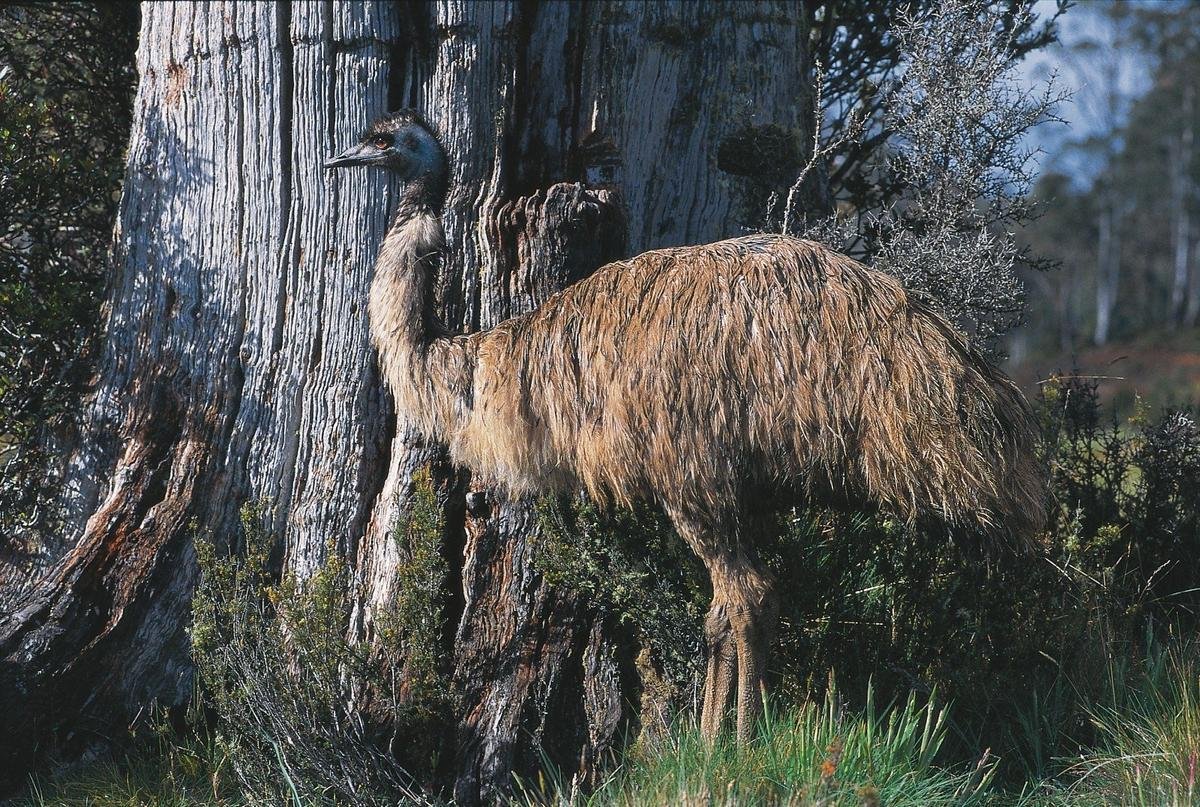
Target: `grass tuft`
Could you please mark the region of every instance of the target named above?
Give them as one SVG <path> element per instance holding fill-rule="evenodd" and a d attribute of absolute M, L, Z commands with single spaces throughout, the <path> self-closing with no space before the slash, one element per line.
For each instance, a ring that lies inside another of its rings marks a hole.
<path fill-rule="evenodd" d="M 1190 805 L 1200 802 L 1200 673 L 1194 660 L 1177 652 L 1152 657 L 1144 664 L 1142 685 L 1118 689 L 1112 704 L 1092 709 L 1090 713 L 1101 740 L 1097 748 L 1084 755 L 1066 771 L 1075 780 L 1067 792 L 1078 797 L 1076 804 L 1171 805 Z"/>
<path fill-rule="evenodd" d="M 976 765 L 953 770 L 935 763 L 947 734 L 947 708 L 910 696 L 905 703 L 877 709 L 871 690 L 861 713 L 845 710 L 834 690 L 820 703 L 811 703 L 784 713 L 767 708 L 756 741 L 740 748 L 728 737 L 707 745 L 693 721 L 678 721 L 664 737 L 633 747 L 620 766 L 590 795 L 583 795 L 550 776 L 547 781 L 520 784 L 518 791 L 525 804 L 616 805 L 724 805 L 747 804 L 780 805 L 889 805 L 893 807 L 980 804 L 991 786 L 992 764 L 987 752 Z"/>
<path fill-rule="evenodd" d="M 26 792 L 6 804 L 16 807 L 241 807 L 250 803 L 237 787 L 226 751 L 213 735 L 206 732 L 178 737 L 163 720 L 156 724 L 152 737 L 139 737 L 125 755 L 108 757 L 69 770 L 55 777 L 38 777 L 31 780 Z"/>

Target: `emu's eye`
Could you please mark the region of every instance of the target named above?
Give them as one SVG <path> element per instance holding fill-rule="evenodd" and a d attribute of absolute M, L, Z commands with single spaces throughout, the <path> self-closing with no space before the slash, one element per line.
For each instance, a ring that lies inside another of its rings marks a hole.
<path fill-rule="evenodd" d="M 384 134 L 374 135 L 370 141 L 372 145 L 381 150 L 389 148 L 393 142 L 393 137 L 390 135 Z"/>

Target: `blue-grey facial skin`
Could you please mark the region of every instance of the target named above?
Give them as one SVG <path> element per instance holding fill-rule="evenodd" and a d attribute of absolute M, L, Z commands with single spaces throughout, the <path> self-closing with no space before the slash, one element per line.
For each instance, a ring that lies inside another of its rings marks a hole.
<path fill-rule="evenodd" d="M 358 143 L 324 164 L 327 169 L 360 166 L 386 169 L 397 177 L 403 186 L 400 208 L 411 210 L 430 210 L 440 212 L 445 199 L 448 173 L 446 156 L 441 144 L 414 110 L 401 110 L 377 119 L 360 137 Z"/>

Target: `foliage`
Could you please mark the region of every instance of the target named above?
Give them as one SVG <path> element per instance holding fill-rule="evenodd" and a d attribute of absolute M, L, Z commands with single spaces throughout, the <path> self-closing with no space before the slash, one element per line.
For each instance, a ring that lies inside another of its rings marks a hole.
<path fill-rule="evenodd" d="M 690 693 L 701 658 L 701 622 L 708 605 L 702 566 L 658 511 L 645 505 L 633 510 L 602 511 L 585 499 L 567 500 L 547 496 L 538 503 L 540 531 L 533 565 L 549 584 L 578 592 L 598 611 L 631 628 L 638 642 L 647 650 L 669 693 L 676 697 Z"/>
<path fill-rule="evenodd" d="M 518 782 L 516 803 L 573 805 L 732 804 L 853 805 L 967 803 L 1019 807 L 1100 807 L 1107 804 L 1156 805 L 1195 803 L 1200 699 L 1196 644 L 1178 642 L 1150 648 L 1142 661 L 1113 657 L 1104 666 L 1105 690 L 1086 706 L 1096 745 L 1080 753 L 1052 760 L 1044 774 L 1002 788 L 993 775 L 992 755 L 953 756 L 956 709 L 910 694 L 900 701 L 879 709 L 870 691 L 862 710 L 848 708 L 832 687 L 823 701 L 781 711 L 775 703 L 767 711 L 757 741 L 740 749 L 724 738 L 712 749 L 705 748 L 692 721 L 679 718 L 667 735 L 634 746 L 592 793 L 584 794 L 549 768 L 535 780 Z M 234 787 L 227 751 L 207 733 L 180 735 L 160 720 L 151 737 L 140 738 L 128 755 L 95 762 L 54 779 L 35 779 L 13 807 L 116 807 L 134 804 L 229 807 L 260 803 Z M 301 798 L 299 803 L 315 807 L 340 803 L 330 795 Z M 1037 733 L 1041 730 L 1031 723 L 1013 728 Z M 957 762 L 946 764 L 947 750 Z"/>
<path fill-rule="evenodd" d="M 1132 674 L 1142 680 L 1115 690 L 1111 701 L 1088 709 L 1099 736 L 1098 747 L 1086 753 L 1064 772 L 1065 792 L 1089 803 L 1138 805 L 1195 804 L 1200 797 L 1200 673 L 1193 654 L 1186 650 L 1158 651 Z"/>
<path fill-rule="evenodd" d="M 861 699 L 871 686 L 890 697 L 938 691 L 957 703 L 951 744 L 960 757 L 989 747 L 1001 757 L 999 773 L 1007 782 L 1048 776 L 1055 758 L 1095 741 L 1097 730 L 1087 711 L 1110 688 L 1104 672 L 1111 657 L 1139 654 L 1150 636 L 1194 630 L 1199 612 L 1200 502 L 1191 494 L 1200 482 L 1200 436 L 1191 417 L 1175 411 L 1152 419 L 1145 412 L 1126 422 L 1106 422 L 1092 381 L 1066 375 L 1045 386 L 1040 407 L 1055 515 L 1038 549 L 1030 554 L 995 546 L 984 536 L 902 524 L 881 516 L 800 509 L 783 514 L 778 532 L 761 540 L 757 549 L 781 582 L 784 595 L 771 672 L 783 703 L 800 703 L 824 689 L 828 670 L 838 670 L 844 699 Z M 550 582 L 578 590 L 629 626 L 659 659 L 698 659 L 694 644 L 707 595 L 704 570 L 675 560 L 688 552 L 661 517 L 649 512 L 602 515 L 580 504 L 573 513 L 551 512 L 537 566 Z M 694 663 L 673 668 L 675 706 L 687 704 L 688 677 L 700 674 Z"/>
<path fill-rule="evenodd" d="M 442 552 L 445 530 L 430 468 L 425 466 L 414 474 L 410 507 L 397 529 L 396 537 L 403 559 L 397 566 L 396 595 L 391 607 L 380 616 L 378 630 L 382 645 L 404 662 L 404 680 L 415 704 L 429 706 L 443 697 L 448 690 L 445 653 L 443 640 L 448 567 Z"/>
<path fill-rule="evenodd" d="M 1022 308 L 1022 291 L 1014 269 L 1018 258 L 1014 241 L 1007 229 L 1031 216 L 1027 195 L 1032 182 L 1031 155 L 1022 144 L 1027 133 L 1049 118 L 1058 99 L 1049 85 L 1037 96 L 1020 88 L 1012 41 L 993 37 L 988 22 L 991 14 L 980 2 L 945 2 L 926 20 L 902 17 L 897 35 L 910 57 L 887 105 L 887 117 L 897 134 L 888 164 L 905 185 L 904 204 L 873 220 L 875 265 L 900 277 L 908 287 L 930 294 L 954 320 L 966 326 L 983 344 L 989 344 L 1014 324 Z"/>
<path fill-rule="evenodd" d="M 197 805 L 232 807 L 246 805 L 229 774 L 229 758 L 211 733 L 181 733 L 174 730 L 165 714 L 154 720 L 151 735 L 135 737 L 133 747 L 121 756 L 102 759 L 53 778 L 34 778 L 26 793 L 10 802 L 13 807 L 128 807 L 146 805 L 156 807 L 190 807 Z M 187 718 L 199 725 L 204 719 L 193 712 Z"/>
<path fill-rule="evenodd" d="M 1002 757 L 1002 774 L 1009 779 L 1045 775 L 1053 758 L 1094 741 L 1095 729 L 1085 710 L 1110 686 L 1103 673 L 1110 658 L 1140 653 L 1148 636 L 1194 631 L 1200 607 L 1195 556 L 1200 548 L 1200 503 L 1192 495 L 1200 468 L 1200 443 L 1192 418 L 1178 412 L 1105 424 L 1092 381 L 1067 376 L 1047 385 L 1040 405 L 1055 516 L 1037 552 L 1025 554 L 986 547 L 979 536 L 913 529 L 876 518 L 801 513 L 768 556 L 781 580 L 804 578 L 804 587 L 790 587 L 780 636 L 779 673 L 799 698 L 820 685 L 824 669 L 838 669 L 847 692 L 862 691 L 869 674 L 884 693 L 939 690 L 957 703 L 959 738 L 967 749 L 990 747 Z"/>
<path fill-rule="evenodd" d="M 1170 624 L 1193 621 L 1200 601 L 1194 584 L 1200 574 L 1200 503 L 1194 494 L 1200 479 L 1200 432 L 1191 414 L 1169 411 L 1154 419 L 1138 411 L 1125 422 L 1103 421 L 1094 380 L 1070 376 L 1053 380 L 1045 389 L 1046 439 L 1055 450 L 1051 457 L 1051 483 L 1060 500 L 1062 547 L 1095 584 L 1115 615 Z"/>
<path fill-rule="evenodd" d="M 1036 556 L 981 552 L 974 536 L 920 531 L 876 517 L 800 511 L 789 514 L 762 552 L 786 587 L 784 620 L 775 653 L 781 716 L 768 718 L 756 743 L 740 751 L 724 741 L 705 751 L 686 715 L 665 737 L 643 736 L 612 775 L 588 798 L 553 778 L 523 785 L 527 798 L 559 802 L 641 804 L 682 799 L 824 804 L 941 803 L 964 793 L 988 803 L 1085 804 L 1182 801 L 1192 778 L 1197 679 L 1190 652 L 1168 665 L 1144 638 L 1195 632 L 1196 591 L 1175 586 L 1194 577 L 1199 502 L 1192 497 L 1200 455 L 1195 424 L 1181 413 L 1106 422 L 1091 381 L 1067 376 L 1048 384 L 1040 406 L 1057 515 Z M 218 558 L 210 541 L 198 544 L 205 579 L 197 596 L 194 638 L 201 674 L 219 720 L 214 758 L 253 801 L 284 801 L 294 792 L 307 804 L 415 791 L 379 735 L 345 708 L 352 694 L 381 686 L 364 646 L 346 641 L 345 568 L 334 556 L 307 582 L 270 583 L 269 552 L 252 510 L 247 512 L 244 555 Z M 585 504 L 544 501 L 537 564 L 551 584 L 574 587 L 631 631 L 684 686 L 674 689 L 678 703 L 694 670 L 698 618 L 705 598 L 702 569 L 679 561 L 688 551 L 653 511 L 603 514 Z M 411 586 L 432 593 L 442 573 L 434 548 L 440 529 L 433 487 L 418 480 L 416 503 L 401 534 Z M 394 615 L 397 659 L 442 619 L 416 594 Z M 388 702 L 380 725 L 412 719 L 413 705 Z M 934 690 L 955 701 L 953 713 L 932 706 Z M 877 691 L 904 704 L 877 711 Z M 825 688 L 829 669 L 840 670 L 842 689 Z M 1000 762 L 973 767 L 986 747 Z M 814 707 L 809 694 L 824 689 L 824 707 Z M 114 789 L 112 768 L 96 773 Z"/>
<path fill-rule="evenodd" d="M 890 88 L 894 88 L 912 54 L 899 33 L 907 26 L 906 19 L 925 19 L 938 8 L 942 0 L 910 0 L 904 3 L 883 3 L 870 0 L 805 3 L 811 57 L 821 68 L 818 90 L 823 101 L 816 113 L 822 123 L 822 141 L 834 145 L 828 156 L 830 190 L 841 205 L 863 213 L 886 209 L 902 196 L 907 183 L 889 171 L 887 156 L 895 132 L 886 114 Z M 1004 42 L 1014 63 L 1056 41 L 1058 19 L 1066 10 L 1068 0 L 1056 0 L 1054 12 L 1039 19 L 1031 14 L 1036 0 L 1003 0 L 991 4 L 993 13 L 988 16 L 996 42 Z M 865 137 L 849 136 L 855 118 L 871 122 Z"/>
<path fill-rule="evenodd" d="M 0 468 L 0 533 L 10 533 L 13 520 L 44 520 L 48 488 L 46 468 L 53 438 L 69 425 L 71 411 L 91 366 L 89 339 L 99 320 L 100 299 L 131 118 L 134 79 L 133 54 L 139 16 L 136 4 L 81 3 L 11 4 L 0 10 Z"/>
<path fill-rule="evenodd" d="M 307 581 L 287 575 L 275 584 L 269 571 L 270 543 L 260 525 L 261 513 L 252 506 L 243 511 L 243 553 L 220 556 L 212 540 L 197 537 L 197 556 L 203 577 L 193 600 L 192 650 L 208 702 L 217 715 L 218 741 L 245 793 L 257 804 L 327 799 L 359 805 L 420 801 L 412 775 L 400 764 L 397 753 L 416 766 L 432 767 L 426 744 L 401 745 L 405 729 L 417 729 L 425 713 L 405 702 L 395 683 L 400 679 L 394 655 L 378 658 L 364 642 L 348 640 L 349 584 L 347 567 L 334 551 Z"/>
<path fill-rule="evenodd" d="M 1009 9 L 981 0 L 947 0 L 917 11 L 898 11 L 890 35 L 898 50 L 896 76 L 877 91 L 880 121 L 864 129 L 854 119 L 869 112 L 852 111 L 839 135 L 850 141 L 887 134 L 871 185 L 886 189 L 877 204 L 843 205 L 842 215 L 814 224 L 807 233 L 899 277 L 909 289 L 930 299 L 984 347 L 996 349 L 998 339 L 1019 320 L 1024 296 L 1016 268 L 1022 259 L 1010 230 L 1033 214 L 1028 200 L 1033 174 L 1032 154 L 1021 145 L 1028 132 L 1050 118 L 1059 97 L 1049 84 L 1037 95 L 1021 88 L 1016 60 L 1025 50 L 1018 37 L 1034 27 L 1029 9 Z M 835 141 L 813 150 L 837 154 L 842 143 Z"/>

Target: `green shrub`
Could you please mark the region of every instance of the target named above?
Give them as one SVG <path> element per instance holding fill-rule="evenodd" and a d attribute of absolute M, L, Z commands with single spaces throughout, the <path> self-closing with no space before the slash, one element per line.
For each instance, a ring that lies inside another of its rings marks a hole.
<path fill-rule="evenodd" d="M 988 746 L 1002 757 L 1001 774 L 1010 782 L 1047 776 L 1058 756 L 1072 754 L 1096 740 L 1097 729 L 1088 708 L 1109 693 L 1112 659 L 1143 656 L 1148 641 L 1195 633 L 1197 627 L 1200 542 L 1200 435 L 1188 414 L 1167 412 L 1153 419 L 1143 412 L 1125 422 L 1106 421 L 1091 382 L 1065 376 L 1045 385 L 1039 404 L 1053 516 L 1038 550 L 1026 554 L 987 544 L 982 536 L 913 529 L 881 518 L 829 513 L 795 513 L 781 539 L 764 552 L 782 580 L 804 580 L 787 588 L 776 671 L 794 700 L 820 689 L 826 670 L 836 670 L 847 693 L 862 693 L 869 677 L 889 698 L 936 689 L 956 704 L 955 753 L 966 756 Z"/>
<path fill-rule="evenodd" d="M 449 570 L 442 553 L 445 531 L 441 505 L 438 500 L 430 469 L 426 466 L 414 474 L 412 504 L 398 526 L 395 536 L 402 558 L 397 568 L 396 599 L 377 620 L 377 629 L 384 649 L 403 661 L 405 682 L 413 694 L 412 702 L 428 707 L 442 705 L 449 690 L 446 653 L 443 639 Z"/>
<path fill-rule="evenodd" d="M 795 708 L 825 693 L 829 671 L 837 670 L 844 702 L 864 709 L 869 692 L 897 700 L 938 691 L 957 705 L 941 750 L 947 760 L 975 758 L 983 747 L 1000 757 L 994 772 L 1005 786 L 1054 779 L 1060 759 L 1099 742 L 1105 731 L 1091 710 L 1112 692 L 1112 659 L 1144 656 L 1148 639 L 1195 631 L 1200 602 L 1195 589 L 1199 502 L 1189 495 L 1200 480 L 1200 438 L 1190 417 L 1177 413 L 1105 423 L 1092 386 L 1066 377 L 1046 386 L 1040 405 L 1054 515 L 1037 552 L 1018 554 L 969 532 L 921 529 L 878 516 L 806 509 L 781 513 L 778 529 L 760 540 L 759 552 L 781 581 L 783 608 L 770 672 L 781 709 Z M 442 552 L 441 506 L 427 473 L 415 478 L 415 502 L 396 535 L 401 549 L 397 600 L 376 620 L 377 646 L 347 641 L 347 569 L 334 555 L 308 582 L 268 580 L 266 555 L 248 515 L 245 557 L 222 558 L 200 543 L 205 582 L 197 596 L 195 638 L 201 671 L 223 721 L 237 772 L 254 792 L 268 792 L 282 764 L 310 791 L 362 794 L 349 782 L 385 781 L 399 793 L 430 782 L 441 747 L 436 739 L 452 704 L 445 653 L 447 568 Z M 705 572 L 662 515 L 651 508 L 606 512 L 583 500 L 543 499 L 534 565 L 550 584 L 572 590 L 629 633 L 640 654 L 643 719 L 662 718 L 693 702 L 701 671 L 701 621 L 710 593 Z M 357 747 L 357 770 L 343 771 L 303 748 Z M 313 732 L 307 715 L 328 714 L 328 731 Z"/>
<path fill-rule="evenodd" d="M 427 745 L 405 746 L 398 740 L 424 713 L 405 700 L 394 685 L 400 678 L 396 655 L 373 653 L 367 643 L 348 639 L 349 605 L 348 568 L 331 547 L 326 561 L 305 581 L 286 575 L 276 584 L 269 570 L 270 545 L 256 507 L 243 509 L 243 553 L 220 556 L 211 540 L 198 536 L 195 547 L 203 579 L 194 594 L 192 636 L 194 657 L 207 700 L 217 715 L 217 737 L 248 799 L 255 803 L 333 802 L 360 805 L 421 802 L 420 789 L 402 760 L 419 769 L 431 769 Z"/>
<path fill-rule="evenodd" d="M 660 512 L 645 505 L 632 510 L 603 511 L 587 500 L 546 497 L 538 503 L 539 533 L 535 547 L 534 566 L 549 584 L 577 592 L 593 607 L 628 628 L 643 651 L 639 661 L 644 686 L 654 686 L 649 699 L 657 710 L 677 708 L 691 692 L 702 666 L 701 624 L 711 594 L 703 567 Z"/>
<path fill-rule="evenodd" d="M 100 305 L 132 116 L 132 99 L 136 76 L 134 58 L 139 18 L 138 5 L 129 3 L 6 3 L 0 10 L 0 226 L 0 532 L 1 540 L 39 542 L 54 524 L 49 504 L 55 491 L 54 466 L 60 452 L 55 444 L 68 429 L 94 360 L 90 340 L 101 318 Z"/>

